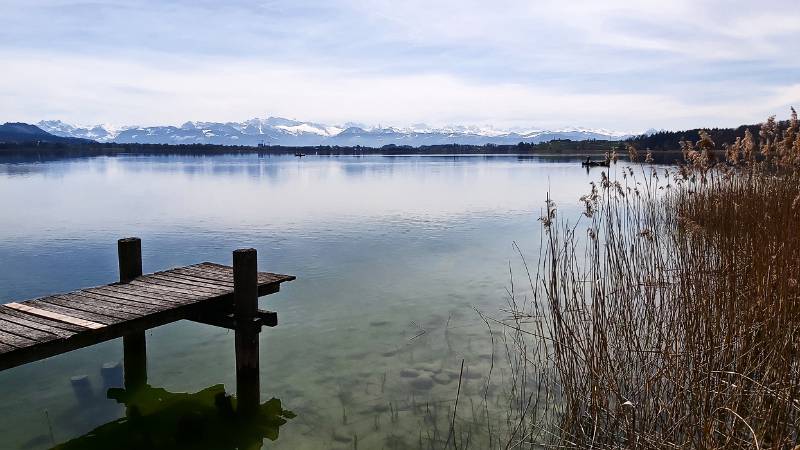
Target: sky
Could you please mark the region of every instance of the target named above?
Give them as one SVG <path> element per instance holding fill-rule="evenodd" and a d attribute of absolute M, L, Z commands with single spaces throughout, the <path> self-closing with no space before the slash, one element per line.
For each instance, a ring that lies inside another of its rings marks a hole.
<path fill-rule="evenodd" d="M 760 122 L 770 115 L 788 116 L 790 106 L 800 106 L 800 11 L 795 0 L 748 1 L 663 0 L 655 1 L 376 0 L 278 1 L 236 0 L 122 1 L 0 0 L 0 122 L 59 119 L 74 124 L 177 125 L 190 120 L 225 122 L 276 116 L 333 124 L 352 122 L 373 125 L 486 125 L 501 128 L 551 128 L 577 126 L 625 131 L 726 126 Z"/>

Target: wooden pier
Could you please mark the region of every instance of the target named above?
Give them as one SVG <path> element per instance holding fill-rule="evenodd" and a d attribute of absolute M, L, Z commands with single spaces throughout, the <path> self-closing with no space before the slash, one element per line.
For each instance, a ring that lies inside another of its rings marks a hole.
<path fill-rule="evenodd" d="M 249 415 L 258 409 L 260 398 L 258 337 L 262 326 L 277 326 L 277 313 L 258 309 L 258 297 L 278 292 L 281 283 L 296 279 L 292 276 L 257 271 L 257 253 L 253 248 L 233 251 L 233 267 L 208 262 L 142 275 L 141 242 L 137 237 L 118 240 L 120 281 L 116 283 L 28 300 L 0 305 L 0 371 L 116 338 L 123 337 L 124 388 L 135 389 L 147 384 L 146 330 L 184 319 L 234 330 L 235 340 L 238 412 Z"/>

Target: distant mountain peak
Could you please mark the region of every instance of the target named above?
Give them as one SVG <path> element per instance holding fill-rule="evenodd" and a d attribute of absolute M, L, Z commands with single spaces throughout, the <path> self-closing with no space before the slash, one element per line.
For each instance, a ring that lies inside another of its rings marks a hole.
<path fill-rule="evenodd" d="M 334 145 L 357 145 L 378 147 L 389 144 L 417 146 L 423 145 L 454 144 L 482 145 L 487 144 L 515 144 L 521 142 L 535 143 L 557 139 L 569 139 L 576 140 L 591 139 L 606 140 L 621 139 L 634 135 L 629 133 L 574 127 L 551 130 L 534 128 L 522 129 L 503 129 L 490 126 L 475 126 L 453 125 L 442 127 L 434 127 L 421 123 L 405 127 L 398 127 L 383 125 L 371 126 L 350 122 L 340 125 L 331 125 L 270 116 L 266 118 L 254 118 L 239 122 L 210 122 L 188 121 L 178 126 L 151 126 L 147 127 L 131 126 L 116 127 L 105 125 L 77 126 L 58 120 L 45 120 L 38 123 L 40 128 L 57 136 L 90 139 L 102 142 L 176 144 L 254 145 L 262 144 L 295 146 Z"/>
<path fill-rule="evenodd" d="M 0 142 L 13 142 L 17 143 L 38 142 L 71 142 L 80 140 L 74 138 L 57 136 L 46 131 L 35 125 L 18 122 L 8 122 L 0 126 Z"/>

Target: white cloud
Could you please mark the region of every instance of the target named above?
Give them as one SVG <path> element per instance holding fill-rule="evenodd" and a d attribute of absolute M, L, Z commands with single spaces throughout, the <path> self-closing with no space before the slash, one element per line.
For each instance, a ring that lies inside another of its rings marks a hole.
<path fill-rule="evenodd" d="M 791 103 L 800 103 L 796 87 L 800 66 L 794 43 L 800 35 L 800 14 L 789 0 L 763 4 L 741 1 L 574 0 L 512 1 L 441 0 L 300 2 L 235 0 L 223 3 L 196 1 L 142 2 L 44 0 L 40 2 L 9 0 L 0 5 L 0 16 L 9 18 L 0 32 L 0 56 L 3 60 L 0 88 L 0 119 L 34 121 L 53 117 L 75 122 L 104 122 L 149 124 L 178 123 L 188 120 L 240 120 L 251 116 L 280 115 L 324 122 L 354 121 L 400 125 L 422 122 L 536 126 L 576 125 L 624 130 L 729 125 L 760 120 L 769 113 L 782 114 Z"/>
<path fill-rule="evenodd" d="M 762 95 L 755 101 L 749 98 L 703 104 L 686 102 L 676 96 L 642 93 L 602 93 L 558 91 L 524 84 L 467 81 L 448 74 L 384 75 L 364 76 L 355 71 L 276 65 L 235 60 L 216 60 L 179 67 L 95 58 L 54 56 L 38 58 L 5 54 L 4 83 L 0 90 L 0 119 L 36 121 L 43 118 L 80 117 L 82 122 L 109 122 L 146 125 L 170 123 L 178 124 L 186 120 L 229 121 L 270 114 L 334 123 L 356 120 L 365 122 L 404 125 L 422 121 L 432 124 L 463 123 L 493 124 L 501 126 L 556 126 L 572 124 L 631 130 L 640 130 L 663 123 L 677 123 L 689 127 L 693 120 L 731 125 L 761 119 L 776 107 L 781 114 L 787 103 L 800 101 L 800 85 L 777 88 Z"/>

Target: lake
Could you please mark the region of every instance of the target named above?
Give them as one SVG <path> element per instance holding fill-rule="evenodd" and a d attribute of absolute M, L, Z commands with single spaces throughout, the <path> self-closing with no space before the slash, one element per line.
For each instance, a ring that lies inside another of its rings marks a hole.
<path fill-rule="evenodd" d="M 474 414 L 490 367 L 501 381 L 506 360 L 475 309 L 499 318 L 513 280 L 526 278 L 514 241 L 534 266 L 541 236 L 539 219 L 548 190 L 562 215 L 579 216 L 579 199 L 601 170 L 582 170 L 576 159 L 502 156 L 317 157 L 257 156 L 126 156 L 37 161 L 0 159 L 0 304 L 117 281 L 116 239 L 129 236 L 142 237 L 144 272 L 207 261 L 230 264 L 232 249 L 251 246 L 259 251 L 259 270 L 297 275 L 297 280 L 283 285 L 280 293 L 261 298 L 261 308 L 278 311 L 279 326 L 261 331 L 261 386 L 263 401 L 275 396 L 298 416 L 282 427 L 272 448 L 417 448 L 434 422 L 444 423 L 455 399 L 459 377 L 463 379 L 464 410 L 464 421 Z M 100 366 L 122 360 L 121 339 L 0 372 L 0 448 L 47 449 L 124 415 L 124 409 L 104 395 Z M 222 382 L 230 393 L 234 388 L 233 332 L 185 321 L 147 331 L 150 384 L 175 392 L 194 392 Z M 83 375 L 89 378 L 92 394 L 78 402 L 69 378 Z M 502 386 L 490 390 L 490 407 L 502 410 Z M 463 359 L 466 375 L 459 371 Z"/>

